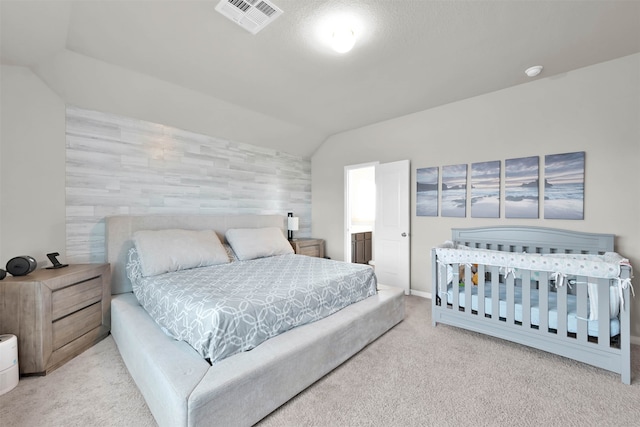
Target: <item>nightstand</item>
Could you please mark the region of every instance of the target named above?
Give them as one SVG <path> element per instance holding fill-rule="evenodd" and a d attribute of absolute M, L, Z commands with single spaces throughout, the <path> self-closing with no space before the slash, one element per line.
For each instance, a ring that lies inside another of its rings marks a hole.
<path fill-rule="evenodd" d="M 110 329 L 110 264 L 77 264 L 59 269 L 39 269 L 28 275 L 17 277 L 8 277 L 0 283 L 0 332 L 17 335 L 18 340 L 18 352 L 20 375 L 45 375 L 60 366 L 107 336 Z"/>
<path fill-rule="evenodd" d="M 289 241 L 293 248 L 296 254 L 298 254 L 316 257 L 325 258 L 325 243 L 323 239 L 307 238 L 297 238 Z"/>

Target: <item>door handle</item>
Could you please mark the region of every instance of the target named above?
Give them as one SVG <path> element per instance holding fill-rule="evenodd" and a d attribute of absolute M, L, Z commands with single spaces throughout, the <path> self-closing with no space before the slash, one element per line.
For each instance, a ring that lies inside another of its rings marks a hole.
<path fill-rule="evenodd" d="M 406 231 L 405 233 L 404 231 L 401 235 L 402 237 L 406 237 L 407 235 Z"/>

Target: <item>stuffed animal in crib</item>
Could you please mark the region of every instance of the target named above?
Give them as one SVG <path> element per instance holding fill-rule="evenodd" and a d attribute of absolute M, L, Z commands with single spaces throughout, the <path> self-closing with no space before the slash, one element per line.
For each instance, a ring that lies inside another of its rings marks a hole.
<path fill-rule="evenodd" d="M 472 274 L 472 278 L 471 280 L 474 286 L 477 286 L 478 282 L 478 274 L 477 272 L 478 268 L 478 264 L 472 264 L 471 269 Z M 460 280 L 459 283 L 460 285 L 464 285 L 465 281 L 465 273 L 466 269 L 464 264 L 459 265 L 459 276 Z"/>

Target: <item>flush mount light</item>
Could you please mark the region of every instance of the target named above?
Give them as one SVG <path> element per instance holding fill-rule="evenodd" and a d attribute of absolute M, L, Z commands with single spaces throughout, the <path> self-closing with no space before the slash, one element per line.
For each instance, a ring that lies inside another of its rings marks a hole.
<path fill-rule="evenodd" d="M 539 65 L 535 66 L 533 66 L 528 68 L 525 70 L 525 74 L 529 77 L 533 77 L 538 76 L 541 72 L 543 68 L 543 66 Z"/>
<path fill-rule="evenodd" d="M 345 53 L 351 50 L 355 43 L 355 34 L 352 28 L 346 27 L 335 27 L 332 32 L 330 42 L 333 50 L 339 53 Z"/>
<path fill-rule="evenodd" d="M 320 15 L 314 19 L 315 23 L 310 26 L 315 34 L 315 38 L 319 43 L 316 45 L 322 52 L 332 54 L 334 51 L 341 55 L 351 50 L 354 46 L 357 40 L 359 47 L 361 43 L 367 43 L 367 38 L 370 33 L 371 26 L 366 23 L 367 17 L 357 11 L 341 10 L 337 10 Z"/>

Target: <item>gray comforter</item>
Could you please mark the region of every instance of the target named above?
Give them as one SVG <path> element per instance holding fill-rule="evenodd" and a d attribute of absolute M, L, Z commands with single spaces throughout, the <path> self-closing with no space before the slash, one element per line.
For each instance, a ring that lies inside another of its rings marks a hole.
<path fill-rule="evenodd" d="M 178 340 L 185 340 L 201 355 L 213 363 L 240 352 L 250 350 L 266 340 L 295 327 L 318 320 L 376 293 L 376 278 L 372 268 L 367 266 L 299 255 L 284 255 L 174 272 L 146 278 L 139 275 L 139 266 L 134 249 L 127 266 L 128 275 L 132 282 L 134 293 L 143 307 L 167 334 Z"/>

